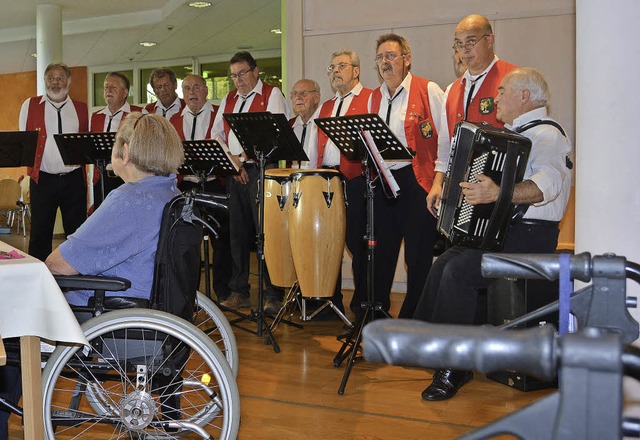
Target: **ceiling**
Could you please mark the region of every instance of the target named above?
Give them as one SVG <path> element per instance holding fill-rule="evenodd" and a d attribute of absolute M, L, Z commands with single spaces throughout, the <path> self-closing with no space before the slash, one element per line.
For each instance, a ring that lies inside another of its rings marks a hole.
<path fill-rule="evenodd" d="M 36 53 L 36 9 L 39 4 L 54 4 L 62 7 L 64 62 L 71 66 L 92 66 L 150 62 L 163 60 L 222 55 L 226 57 L 240 50 L 259 51 L 280 51 L 280 36 L 269 31 L 280 26 L 280 0 L 211 0 L 212 7 L 198 9 L 189 7 L 186 0 L 1 0 L 0 5 L 0 52 L 2 59 L 0 74 L 30 71 L 36 70 L 36 60 L 31 54 Z M 138 44 L 142 41 L 155 41 L 158 45 L 151 47 L 143 47 Z"/>

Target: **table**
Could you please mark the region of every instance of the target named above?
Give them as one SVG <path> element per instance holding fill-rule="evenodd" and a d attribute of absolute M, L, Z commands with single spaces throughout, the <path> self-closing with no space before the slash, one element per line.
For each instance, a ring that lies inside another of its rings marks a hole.
<path fill-rule="evenodd" d="M 42 380 L 41 375 L 40 337 L 53 341 L 89 345 L 76 319 L 52 275 L 43 262 L 22 252 L 17 251 L 26 258 L 6 260 L 0 260 L 0 334 L 3 338 L 20 337 L 24 417 L 23 418 L 25 439 L 43 439 Z M 0 251 L 10 252 L 17 250 L 0 240 Z"/>

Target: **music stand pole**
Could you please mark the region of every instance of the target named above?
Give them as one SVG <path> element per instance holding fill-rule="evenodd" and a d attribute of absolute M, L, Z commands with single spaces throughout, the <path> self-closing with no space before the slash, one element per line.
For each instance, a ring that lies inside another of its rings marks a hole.
<path fill-rule="evenodd" d="M 366 233 L 365 238 L 367 242 L 367 300 L 362 306 L 362 313 L 347 336 L 342 346 L 334 358 L 333 364 L 337 368 L 348 357 L 348 361 L 338 391 L 339 396 L 343 394 L 352 369 L 357 359 L 357 355 L 361 345 L 363 328 L 368 323 L 375 319 L 375 313 L 377 312 L 388 318 L 392 317 L 382 309 L 381 305 L 375 303 L 374 286 L 374 271 L 376 240 L 374 230 L 374 186 L 371 176 L 371 170 L 369 164 L 369 156 L 367 153 L 362 161 L 365 177 L 366 186 L 365 195 L 367 203 L 366 228 Z"/>

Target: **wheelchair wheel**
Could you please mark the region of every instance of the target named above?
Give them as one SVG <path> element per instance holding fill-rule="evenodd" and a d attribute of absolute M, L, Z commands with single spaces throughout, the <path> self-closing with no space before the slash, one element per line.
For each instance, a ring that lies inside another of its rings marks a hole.
<path fill-rule="evenodd" d="M 221 310 L 205 295 L 198 291 L 197 293 L 194 314 L 194 324 L 207 335 L 211 338 L 225 356 L 236 378 L 237 377 L 239 360 L 237 344 L 234 333 L 228 320 Z"/>
<path fill-rule="evenodd" d="M 226 359 L 211 339 L 191 324 L 171 314 L 147 309 L 131 309 L 105 313 L 84 323 L 82 327 L 91 347 L 59 346 L 48 361 L 43 372 L 43 391 L 45 434 L 48 439 L 103 438 L 129 438 L 162 439 L 195 438 L 235 439 L 238 433 L 240 413 L 239 395 L 234 375 Z"/>

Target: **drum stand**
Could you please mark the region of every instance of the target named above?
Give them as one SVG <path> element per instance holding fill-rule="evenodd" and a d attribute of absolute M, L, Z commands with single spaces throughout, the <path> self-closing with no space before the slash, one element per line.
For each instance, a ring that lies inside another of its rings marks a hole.
<path fill-rule="evenodd" d="M 257 197 L 258 211 L 258 222 L 256 236 L 258 263 L 258 309 L 247 314 L 223 306 L 222 309 L 236 314 L 239 318 L 229 323 L 243 330 L 264 338 L 266 344 L 272 344 L 274 352 L 278 353 L 280 349 L 273 335 L 271 328 L 266 323 L 263 303 L 264 297 L 264 289 L 263 285 L 264 271 L 264 187 L 266 160 L 309 160 L 294 133 L 285 115 L 266 112 L 252 112 L 248 113 L 228 113 L 223 115 L 248 157 L 256 160 L 259 166 L 259 184 Z M 235 324 L 244 320 L 249 320 L 258 323 L 255 331 Z"/>
<path fill-rule="evenodd" d="M 362 334 L 364 326 L 375 319 L 377 314 L 385 318 L 391 318 L 390 314 L 383 310 L 381 304 L 374 302 L 374 262 L 376 242 L 374 232 L 374 186 L 371 176 L 368 154 L 362 160 L 365 174 L 366 187 L 367 213 L 366 235 L 367 245 L 367 301 L 362 304 L 362 313 L 349 332 L 342 346 L 334 358 L 333 363 L 334 367 L 339 367 L 347 357 L 348 361 L 338 392 L 342 396 L 354 364 L 358 357 L 358 353 L 361 349 Z"/>

